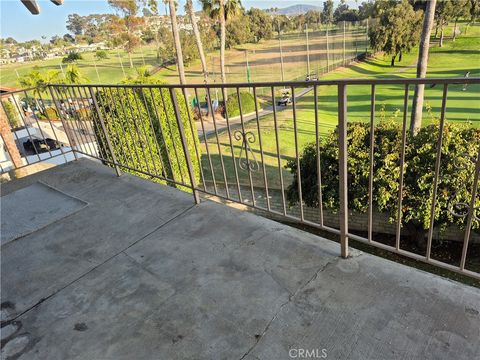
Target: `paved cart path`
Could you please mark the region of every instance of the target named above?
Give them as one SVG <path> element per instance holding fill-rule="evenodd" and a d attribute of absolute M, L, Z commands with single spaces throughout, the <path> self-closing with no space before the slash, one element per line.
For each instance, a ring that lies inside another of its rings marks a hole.
<path fill-rule="evenodd" d="M 204 127 L 207 138 L 213 136 L 215 133 L 215 127 L 213 121 L 207 121 L 204 117 Z M 215 115 L 215 122 L 218 132 L 220 132 L 227 129 L 227 123 L 225 119 Z M 269 115 L 273 113 L 273 106 L 267 106 L 261 110 L 259 110 L 258 115 L 259 119 L 265 116 Z M 308 87 L 301 91 L 295 96 L 295 100 L 299 99 L 308 93 L 313 90 L 313 87 Z M 231 127 L 239 126 L 241 124 L 241 120 L 239 116 L 228 120 Z M 255 113 L 251 113 L 243 116 L 244 124 L 257 118 Z M 203 137 L 203 131 L 202 126 L 200 122 L 196 122 L 199 137 Z M 276 106 L 277 113 L 283 111 L 287 109 L 291 109 L 291 105 L 289 106 Z"/>

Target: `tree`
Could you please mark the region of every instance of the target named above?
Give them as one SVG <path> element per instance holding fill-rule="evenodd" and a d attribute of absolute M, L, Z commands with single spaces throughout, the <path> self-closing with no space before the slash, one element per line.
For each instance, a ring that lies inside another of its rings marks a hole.
<path fill-rule="evenodd" d="M 323 3 L 322 18 L 322 22 L 328 24 L 328 25 L 333 23 L 334 17 L 333 18 L 334 9 L 334 5 L 333 0 L 328 0 Z"/>
<path fill-rule="evenodd" d="M 346 1 L 342 0 L 341 1 L 335 10 L 333 15 L 334 19 L 335 22 L 346 21 L 358 21 L 358 14 L 357 10 L 351 9 L 349 7 L 345 2 Z"/>
<path fill-rule="evenodd" d="M 59 71 L 55 70 L 50 70 L 41 74 L 38 67 L 34 67 L 28 74 L 24 75 L 18 79 L 20 86 L 25 89 L 33 88 L 33 92 L 34 96 L 33 100 L 35 103 L 38 110 L 43 111 L 43 106 L 38 101 L 39 96 L 46 91 L 48 84 L 57 83 L 61 83 L 60 75 Z"/>
<path fill-rule="evenodd" d="M 273 24 L 272 17 L 264 11 L 260 9 L 255 8 L 251 8 L 247 13 L 249 26 L 254 41 L 258 42 L 263 39 L 271 39 L 273 35 Z"/>
<path fill-rule="evenodd" d="M 83 58 L 81 54 L 77 52 L 70 52 L 67 56 L 62 59 L 62 63 L 70 63 L 75 62 L 79 60 L 82 60 Z"/>
<path fill-rule="evenodd" d="M 108 58 L 108 54 L 107 51 L 103 50 L 97 50 L 95 54 L 96 59 L 101 60 L 107 59 Z"/>
<path fill-rule="evenodd" d="M 131 68 L 133 68 L 132 52 L 140 43 L 140 39 L 136 32 L 143 23 L 143 18 L 136 16 L 139 9 L 138 4 L 136 0 L 108 0 L 109 5 L 118 11 L 123 14 L 123 18 L 113 18 L 110 24 L 110 28 L 114 34 L 115 38 L 115 43 L 122 46 L 128 54 Z"/>
<path fill-rule="evenodd" d="M 89 82 L 89 80 L 80 70 L 77 65 L 71 64 L 70 64 L 66 67 L 65 72 L 65 82 L 68 84 L 80 84 Z"/>
<path fill-rule="evenodd" d="M 315 26 L 318 29 L 321 22 L 321 12 L 317 10 L 309 10 L 305 15 L 305 20 L 307 24 Z"/>
<path fill-rule="evenodd" d="M 470 160 L 477 157 L 480 138 L 480 130 L 468 125 L 451 122 L 445 124 L 443 131 L 442 158 L 437 186 L 438 190 L 434 215 L 435 225 L 443 229 L 452 224 L 462 227 L 466 226 L 466 217 L 454 216 L 451 210 L 455 205 L 471 198 L 471 192 L 475 169 L 475 162 Z M 429 227 L 432 202 L 432 194 L 439 130 L 438 121 L 423 128 L 416 134 L 408 133 L 406 142 L 402 208 L 401 209 L 401 224 L 405 227 L 413 241 L 420 245 L 424 245 L 426 231 Z M 402 143 L 402 127 L 397 120 L 381 120 L 376 126 L 374 134 L 374 164 L 372 198 L 374 210 L 388 214 L 391 222 L 398 222 L 398 210 L 400 147 Z M 348 210 L 363 213 L 368 212 L 369 196 L 370 142 L 370 124 L 365 122 L 348 123 L 347 129 L 348 149 Z M 319 149 L 322 186 L 322 206 L 335 212 L 339 207 L 339 195 L 338 176 L 339 172 L 338 151 L 338 130 L 334 130 L 321 140 Z M 300 161 L 300 169 L 303 201 L 309 207 L 319 207 L 317 168 L 317 145 L 313 143 L 304 147 Z M 293 175 L 293 181 L 287 190 L 287 198 L 292 205 L 298 203 L 298 175 L 297 160 L 288 161 L 287 167 Z M 474 219 L 473 228 L 478 229 L 480 225 L 478 218 Z M 480 198 L 476 198 L 475 210 L 480 206 Z"/>
<path fill-rule="evenodd" d="M 362 2 L 359 6 L 358 11 L 358 15 L 361 20 L 375 17 L 375 2 L 370 0 L 365 2 Z"/>
<path fill-rule="evenodd" d="M 471 4 L 469 0 L 456 0 L 455 4 L 456 5 L 452 7 L 452 13 L 451 15 L 454 20 L 453 36 L 452 40 L 454 41 L 456 40 L 457 32 L 457 23 L 459 19 L 463 17 L 467 17 L 470 13 L 470 8 Z"/>
<path fill-rule="evenodd" d="M 196 44 L 201 62 L 203 75 L 204 77 L 204 82 L 208 84 L 208 73 L 207 64 L 204 52 L 203 47 L 200 31 L 199 32 L 197 21 L 194 12 L 193 7 L 192 0 L 187 0 L 186 2 L 185 9 L 188 16 L 192 25 L 193 31 L 195 38 Z"/>
<path fill-rule="evenodd" d="M 452 18 L 453 10 L 455 5 L 449 0 L 438 0 L 435 11 L 435 17 L 436 27 L 435 38 L 437 38 L 438 31 L 440 28 L 440 36 L 439 47 L 443 47 L 444 33 L 444 28 Z"/>
<path fill-rule="evenodd" d="M 254 41 L 254 36 L 250 29 L 250 24 L 249 17 L 242 14 L 239 14 L 228 22 L 226 29 L 226 48 L 231 48 L 237 45 L 243 44 Z"/>
<path fill-rule="evenodd" d="M 436 0 L 432 0 L 428 2 L 424 15 L 423 25 L 419 49 L 416 77 L 419 78 L 424 78 L 427 72 L 428 58 L 430 43 L 430 39 L 434 18 L 436 4 Z M 417 132 L 421 127 L 423 112 L 424 91 L 425 85 L 423 84 L 417 84 L 415 88 L 413 99 L 411 119 L 410 130 L 413 133 Z"/>
<path fill-rule="evenodd" d="M 209 15 L 212 20 L 219 21 L 220 25 L 220 63 L 222 83 L 226 83 L 225 62 L 225 55 L 226 33 L 226 25 L 227 21 L 234 17 L 239 13 L 242 8 L 240 0 L 200 0 L 202 7 L 203 11 Z"/>
<path fill-rule="evenodd" d="M 75 38 L 70 34 L 67 33 L 63 35 L 63 40 L 67 43 L 71 43 L 71 44 L 75 43 Z"/>
<path fill-rule="evenodd" d="M 180 37 L 177 22 L 175 3 L 174 0 L 168 0 L 170 15 L 172 31 L 175 47 L 176 52 L 177 66 L 179 74 L 180 82 L 182 84 L 186 84 L 186 79 L 185 75 L 183 55 Z"/>
<path fill-rule="evenodd" d="M 8 44 L 17 44 L 17 42 L 13 37 L 9 37 L 5 39 L 5 43 Z"/>
<path fill-rule="evenodd" d="M 275 15 L 273 18 L 273 27 L 274 29 L 280 37 L 281 31 L 283 31 L 288 27 L 289 23 L 289 22 L 288 18 L 284 15 Z"/>
<path fill-rule="evenodd" d="M 420 24 L 422 13 L 419 11 L 415 12 L 413 8 L 407 0 L 404 0 L 393 7 L 388 7 L 381 15 L 377 24 L 369 29 L 369 35 L 371 47 L 378 51 L 382 51 L 391 56 L 391 66 L 394 66 L 397 55 L 401 56 L 402 52 L 411 50 L 417 43 L 420 36 Z"/>
<path fill-rule="evenodd" d="M 470 0 L 470 11 L 469 9 L 470 17 L 470 22 L 474 24 L 475 24 L 476 18 L 480 13 L 480 0 Z"/>
<path fill-rule="evenodd" d="M 68 17 L 66 25 L 67 30 L 68 30 L 73 34 L 77 36 L 78 35 L 83 35 L 84 29 L 86 24 L 85 17 L 81 16 L 77 14 L 69 14 Z"/>
<path fill-rule="evenodd" d="M 220 51 L 220 61 L 221 75 L 222 83 L 226 83 L 225 60 L 226 33 L 226 14 L 224 0 L 219 0 L 219 9 L 220 27 L 221 35 L 220 42 L 221 46 Z"/>

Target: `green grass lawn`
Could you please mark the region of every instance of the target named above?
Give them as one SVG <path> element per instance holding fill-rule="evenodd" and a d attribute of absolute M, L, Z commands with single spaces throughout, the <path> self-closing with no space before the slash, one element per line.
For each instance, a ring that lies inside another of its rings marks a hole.
<path fill-rule="evenodd" d="M 91 83 L 101 83 L 114 84 L 123 81 L 125 78 L 122 68 L 122 64 L 126 76 L 136 76 L 136 72 L 135 68 L 145 65 L 154 67 L 157 63 L 155 47 L 151 46 L 143 46 L 135 51 L 132 57 L 134 67 L 131 69 L 128 55 L 125 51 L 119 50 L 112 50 L 108 51 L 108 58 L 95 61 L 95 52 L 89 52 L 82 53 L 83 60 L 78 61 L 77 64 L 85 76 L 89 79 Z M 65 68 L 66 64 L 62 64 L 62 58 L 42 60 L 29 62 L 8 64 L 0 66 L 0 82 L 2 86 L 13 87 L 19 87 L 17 75 L 22 76 L 28 74 L 34 67 L 38 67 L 40 71 L 56 70 L 61 72 L 61 67 Z"/>
<path fill-rule="evenodd" d="M 255 44 L 245 44 L 226 50 L 226 69 L 229 82 L 246 82 L 246 61 L 245 50 L 248 50 L 248 57 L 252 82 L 275 80 L 280 82 L 281 78 L 278 37 Z M 154 45 L 145 45 L 135 50 L 132 56 L 134 68 L 130 67 L 128 54 L 122 50 L 109 50 L 107 59 L 94 61 L 94 52 L 82 53 L 83 59 L 77 63 L 84 75 L 93 83 L 116 84 L 121 82 L 127 77 L 136 75 L 135 68 L 146 65 L 151 68 L 159 66 Z M 282 35 L 282 46 L 284 58 L 285 80 L 303 79 L 307 71 L 306 38 L 304 33 L 293 32 Z M 20 63 L 0 65 L 0 82 L 3 86 L 12 87 L 19 87 L 18 77 L 29 73 L 34 67 L 38 67 L 41 71 L 54 70 L 61 71 L 62 58 Z M 310 64 L 312 73 L 320 72 L 321 68 L 326 66 L 326 34 L 324 30 L 309 31 Z M 361 52 L 365 47 L 365 28 L 359 26 L 347 28 L 345 40 L 347 57 L 353 57 L 357 51 Z M 330 46 L 330 65 L 336 62 L 340 62 L 343 56 L 343 29 L 331 29 L 329 38 Z M 220 73 L 219 51 L 214 51 L 206 54 L 211 82 L 220 82 Z M 203 77 L 199 60 L 195 60 L 186 66 L 186 75 L 188 83 L 203 83 Z M 166 67 L 155 73 L 153 77 L 169 83 L 179 83 L 176 65 Z"/>
<path fill-rule="evenodd" d="M 260 162 L 259 134 L 262 140 L 265 167 L 269 188 L 281 188 L 277 155 L 281 155 L 281 164 L 285 187 L 291 183 L 291 176 L 284 167 L 288 160 L 295 158 L 295 145 L 292 107 L 277 114 L 278 126 L 279 151 L 277 152 L 273 116 L 267 116 L 261 119 L 259 132 L 255 120 L 246 125 L 246 130 L 255 133 L 256 141 L 251 146 L 256 158 Z M 462 77 L 469 70 L 471 77 L 480 76 L 480 26 L 471 26 L 467 35 L 460 36 L 454 43 L 448 38 L 444 43 L 444 47 L 440 48 L 434 44 L 430 52 L 428 77 Z M 322 77 L 322 79 L 367 78 L 415 78 L 417 50 L 409 54 L 404 54 L 402 62 L 397 62 L 395 67 L 390 67 L 390 58 L 379 56 L 346 68 L 340 68 Z M 480 124 L 480 89 L 478 85 L 468 86 L 467 91 L 462 91 L 462 85 L 449 86 L 446 117 L 447 121 L 468 122 L 477 128 Z M 236 179 L 234 174 L 229 137 L 225 131 L 219 137 L 220 147 L 213 136 L 207 140 L 216 181 L 223 184 L 223 178 L 220 157 L 222 152 L 228 182 L 233 185 Z M 296 103 L 299 152 L 308 143 L 315 141 L 315 127 L 313 93 L 310 92 Z M 322 137 L 337 126 L 337 89 L 333 86 L 323 86 L 318 89 L 319 132 Z M 387 117 L 397 116 L 399 122 L 402 118 L 404 87 L 388 85 L 376 87 L 376 121 L 379 121 L 382 109 Z M 352 86 L 347 87 L 348 97 L 348 121 L 370 121 L 370 86 Z M 432 121 L 432 117 L 439 118 L 443 86 L 427 87 L 425 93 L 425 101 L 432 109 L 431 114 L 424 110 L 424 124 Z M 202 141 L 203 153 L 202 160 L 205 177 L 208 183 L 212 180 L 209 159 L 206 155 L 205 145 Z M 264 187 L 262 164 L 259 171 L 252 173 L 254 186 Z M 249 185 L 248 172 L 238 169 L 240 183 Z M 233 139 L 235 157 L 238 158 L 242 142 Z M 413 87 L 409 95 L 413 97 Z"/>

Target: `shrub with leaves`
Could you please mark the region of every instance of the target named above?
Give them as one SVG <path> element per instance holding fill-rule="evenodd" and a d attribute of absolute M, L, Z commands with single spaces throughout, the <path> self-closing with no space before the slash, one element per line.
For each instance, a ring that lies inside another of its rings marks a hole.
<path fill-rule="evenodd" d="M 254 98 L 252 94 L 248 92 L 239 92 L 239 95 L 242 108 L 242 114 L 247 114 L 255 111 L 255 103 Z M 236 92 L 233 92 L 227 96 L 226 110 L 229 117 L 232 117 L 240 115 L 240 110 L 238 98 Z M 225 116 L 225 114 L 222 115 Z"/>
<path fill-rule="evenodd" d="M 15 106 L 11 101 L 7 100 L 2 100 L 3 108 L 5 111 L 6 116 L 9 123 L 12 128 L 17 128 L 20 124 L 20 118 Z"/>
<path fill-rule="evenodd" d="M 464 227 L 466 220 L 465 216 L 453 216 L 451 209 L 458 213 L 466 210 L 455 208 L 456 203 L 470 203 L 475 167 L 475 162 L 480 142 L 480 130 L 465 124 L 446 123 L 444 128 L 435 212 L 435 225 L 443 229 L 452 223 Z M 423 239 L 425 231 L 429 228 L 439 127 L 438 121 L 423 127 L 415 136 L 408 132 L 405 153 L 404 182 L 402 208 L 402 223 L 414 239 Z M 382 121 L 375 127 L 374 136 L 373 204 L 377 211 L 388 213 L 391 221 L 397 221 L 402 127 L 397 121 Z M 348 155 L 348 206 L 350 210 L 366 213 L 368 209 L 368 196 L 370 165 L 370 125 L 366 123 L 349 123 L 347 127 Z M 339 208 L 338 128 L 319 143 L 323 207 L 334 210 Z M 318 190 L 316 144 L 309 144 L 304 149 L 300 160 L 303 202 L 308 206 L 319 207 Z M 298 181 L 296 161 L 292 160 L 286 165 L 295 177 L 287 192 L 287 197 L 291 205 L 298 203 Z M 476 219 L 472 227 L 479 228 L 480 224 Z M 477 198 L 476 207 L 480 207 L 480 199 Z"/>
<path fill-rule="evenodd" d="M 96 93 L 99 108 L 104 120 L 107 132 L 113 148 L 116 158 L 119 163 L 144 172 L 166 177 L 181 182 L 189 183 L 188 170 L 173 106 L 168 89 L 144 88 L 120 88 L 114 91 L 100 90 Z M 188 115 L 185 101 L 180 91 L 176 91 L 176 95 L 190 155 L 197 183 L 200 176 L 200 164 L 195 149 L 195 145 L 198 149 L 198 138 L 195 125 Z M 101 157 L 108 160 L 112 160 L 98 118 L 94 118 L 95 130 Z M 145 178 L 152 178 L 135 170 L 123 170 Z M 149 83 L 162 84 L 157 81 Z M 95 117 L 96 112 L 91 112 Z M 129 81 L 130 84 L 137 81 Z"/>

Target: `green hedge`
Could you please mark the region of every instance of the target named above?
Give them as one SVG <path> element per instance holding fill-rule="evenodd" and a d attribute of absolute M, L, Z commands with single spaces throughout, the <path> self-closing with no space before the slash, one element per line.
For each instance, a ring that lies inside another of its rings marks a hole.
<path fill-rule="evenodd" d="M 476 158 L 480 141 L 480 130 L 468 125 L 449 123 L 444 126 L 440 172 L 435 212 L 435 224 L 441 228 L 453 224 L 465 226 L 465 218 L 454 217 L 449 210 L 453 204 L 461 202 L 468 203 L 470 198 Z M 420 129 L 416 136 L 408 132 L 405 153 L 404 186 L 402 209 L 402 222 L 412 237 L 416 233 L 423 239 L 424 230 L 429 228 L 437 144 L 439 130 L 438 121 Z M 388 213 L 391 221 L 396 221 L 397 217 L 402 130 L 401 125 L 394 121 L 382 121 L 375 128 L 373 202 L 374 206 L 378 211 Z M 348 206 L 350 210 L 364 212 L 368 210 L 370 128 L 368 123 L 349 123 L 347 128 L 348 150 Z M 339 208 L 338 130 L 337 129 L 320 142 L 320 163 L 322 174 L 322 199 L 324 208 L 335 210 Z M 302 198 L 307 206 L 318 207 L 318 190 L 316 144 L 309 144 L 304 148 L 300 161 L 302 184 Z M 296 161 L 292 160 L 286 164 L 295 178 L 287 191 L 287 198 L 292 205 L 298 203 L 298 181 Z M 480 223 L 474 219 L 473 228 L 480 228 Z M 480 199 L 477 199 L 476 208 L 480 207 Z"/>
<path fill-rule="evenodd" d="M 255 101 L 253 95 L 248 92 L 240 92 L 239 94 L 242 107 L 242 114 L 247 114 L 255 111 Z M 236 91 L 233 93 L 229 94 L 227 98 L 226 109 L 229 117 L 232 117 L 240 115 L 240 111 L 239 104 Z M 225 114 L 222 115 L 225 117 Z"/>
<path fill-rule="evenodd" d="M 11 127 L 14 128 L 18 127 L 20 124 L 20 118 L 18 113 L 15 108 L 15 105 L 11 102 L 7 100 L 3 101 L 2 102 L 6 115 L 6 116 Z"/>
<path fill-rule="evenodd" d="M 153 174 L 164 175 L 170 179 L 189 184 L 188 170 L 172 103 L 168 89 L 124 88 L 119 88 L 113 91 L 105 90 L 99 90 L 96 94 L 99 107 L 104 119 L 108 134 L 118 162 L 136 169 Z M 200 166 L 195 149 L 195 143 L 200 152 L 195 124 L 189 118 L 183 95 L 180 91 L 176 91 L 178 104 L 197 183 L 200 177 Z M 111 160 L 111 156 L 108 150 L 98 119 L 94 118 L 94 128 L 99 146 L 100 154 L 103 158 Z M 125 169 L 125 171 L 146 178 L 151 178 L 136 171 Z M 166 182 L 156 179 L 159 183 Z M 176 186 L 171 182 L 169 185 Z"/>

